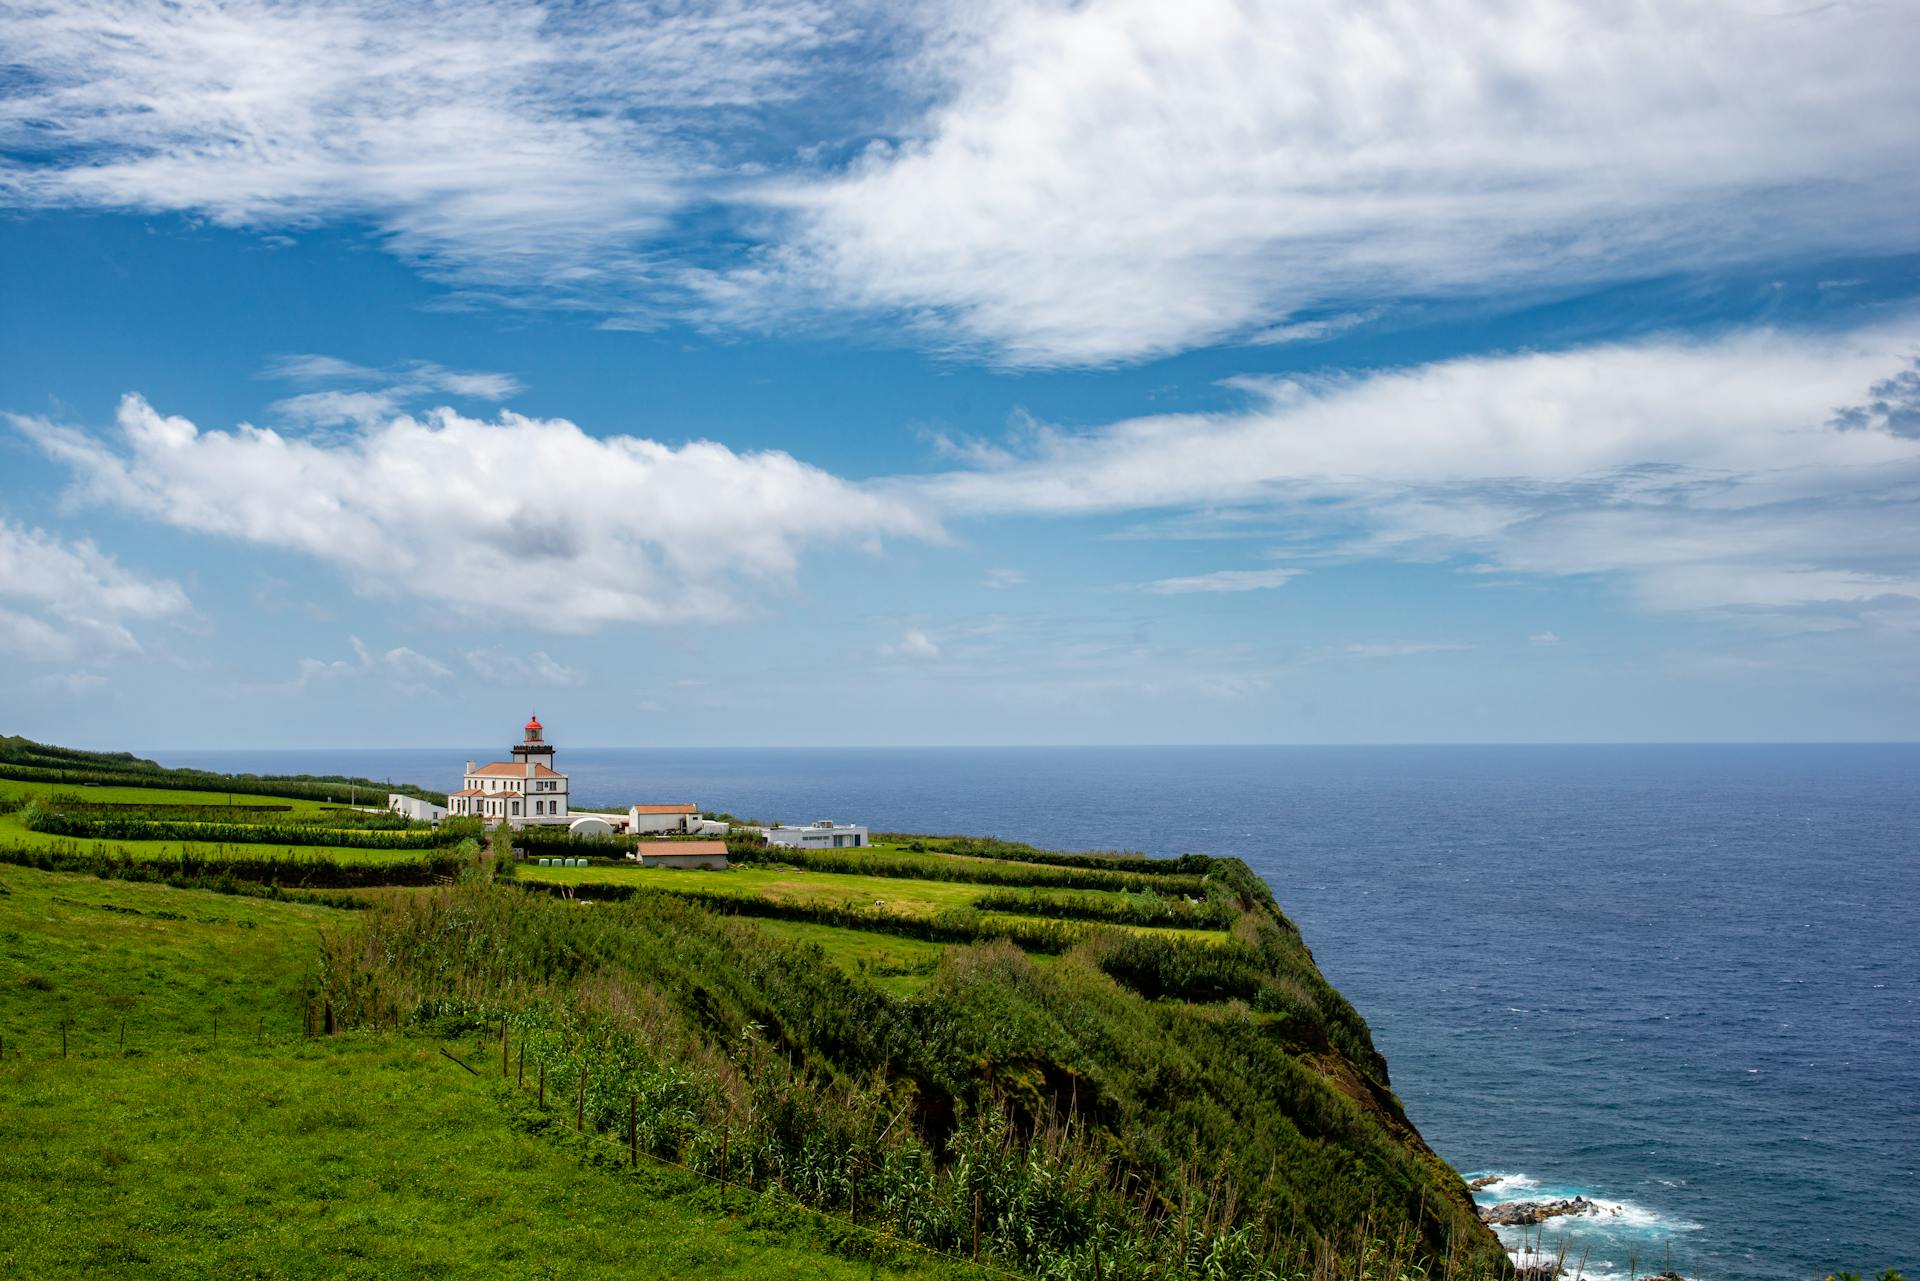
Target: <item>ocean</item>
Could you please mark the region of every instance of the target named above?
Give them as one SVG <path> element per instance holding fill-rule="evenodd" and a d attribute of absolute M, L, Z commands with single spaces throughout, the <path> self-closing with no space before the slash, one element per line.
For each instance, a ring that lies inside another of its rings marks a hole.
<path fill-rule="evenodd" d="M 567 749 L 557 759 L 579 805 L 682 800 L 756 819 L 858 821 L 880 830 L 990 834 L 1056 848 L 1236 854 L 1256 869 L 1301 928 L 1321 967 L 1367 1019 L 1409 1114 L 1433 1147 L 1465 1175 L 1504 1174 L 1482 1201 L 1585 1195 L 1606 1207 L 1601 1216 L 1553 1220 L 1537 1232 L 1600 1280 L 1672 1267 L 1708 1281 L 1813 1281 L 1834 1270 L 1920 1269 L 1920 1263 L 1920 745 L 676 750 Z M 498 746 L 427 751 L 160 752 L 163 763 L 259 772 L 343 772 L 449 788 L 467 759 L 495 759 Z"/>

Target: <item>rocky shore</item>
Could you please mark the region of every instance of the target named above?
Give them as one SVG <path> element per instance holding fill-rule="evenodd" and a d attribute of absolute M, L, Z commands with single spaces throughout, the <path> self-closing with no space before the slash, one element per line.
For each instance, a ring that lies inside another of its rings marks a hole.
<path fill-rule="evenodd" d="M 1480 1220 L 1491 1226 L 1531 1226 L 1554 1217 L 1596 1215 L 1606 1212 L 1607 1208 L 1583 1196 L 1558 1200 L 1506 1202 L 1494 1205 L 1477 1207 Z"/>

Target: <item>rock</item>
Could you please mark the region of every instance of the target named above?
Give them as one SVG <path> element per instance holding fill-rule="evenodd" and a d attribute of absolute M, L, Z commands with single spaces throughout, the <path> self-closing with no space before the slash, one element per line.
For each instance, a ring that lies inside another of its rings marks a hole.
<path fill-rule="evenodd" d="M 1481 1221 L 1494 1226 L 1525 1226 L 1537 1224 L 1554 1217 L 1588 1215 L 1598 1215 L 1603 1208 L 1583 1195 L 1561 1200 L 1509 1202 L 1477 1208 Z"/>
<path fill-rule="evenodd" d="M 1514 1273 L 1516 1281 L 1555 1281 L 1559 1276 L 1564 1275 L 1565 1269 L 1550 1262 L 1541 1262 L 1524 1266 L 1516 1266 Z"/>
<path fill-rule="evenodd" d="M 1641 1281 L 1686 1281 L 1680 1273 L 1673 1271 L 1666 1271 L 1641 1279 Z"/>
<path fill-rule="evenodd" d="M 1469 1192 L 1476 1192 L 1497 1183 L 1505 1181 L 1505 1176 L 1495 1174 L 1479 1177 L 1467 1182 L 1466 1186 Z"/>

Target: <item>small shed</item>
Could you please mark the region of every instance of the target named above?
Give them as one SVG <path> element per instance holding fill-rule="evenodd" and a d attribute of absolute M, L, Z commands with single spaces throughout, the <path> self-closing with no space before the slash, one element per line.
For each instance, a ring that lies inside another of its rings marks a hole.
<path fill-rule="evenodd" d="M 630 856 L 646 867 L 724 869 L 729 867 L 725 841 L 658 841 L 641 841 Z"/>

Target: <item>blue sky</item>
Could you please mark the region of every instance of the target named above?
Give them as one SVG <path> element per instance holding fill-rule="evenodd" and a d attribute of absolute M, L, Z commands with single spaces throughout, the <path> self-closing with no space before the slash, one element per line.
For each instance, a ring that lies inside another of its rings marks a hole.
<path fill-rule="evenodd" d="M 458 22 L 406 5 L 122 2 L 0 15 L 0 659 L 0 731 L 99 747 L 438 745 L 500 738 L 535 708 L 563 743 L 617 745 L 1914 739 L 1920 735 L 1920 27 L 1895 6 L 1612 5 L 1065 3 L 472 5 Z"/>

